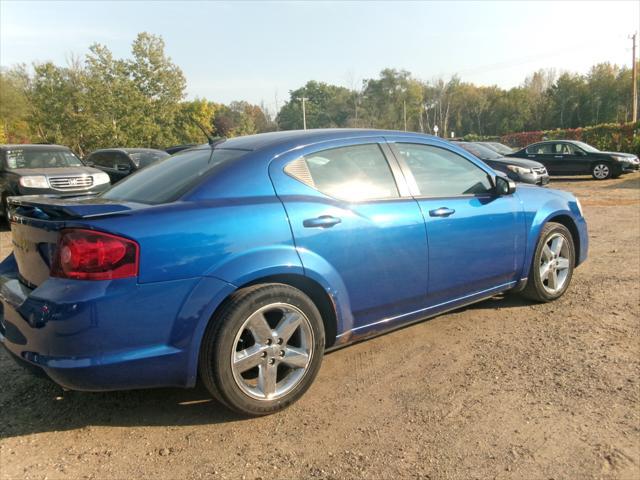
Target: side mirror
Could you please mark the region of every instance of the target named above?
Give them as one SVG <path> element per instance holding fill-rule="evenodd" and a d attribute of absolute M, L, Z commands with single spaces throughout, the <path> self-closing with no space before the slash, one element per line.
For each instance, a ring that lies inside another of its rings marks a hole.
<path fill-rule="evenodd" d="M 499 196 L 512 195 L 516 190 L 516 183 L 512 180 L 506 177 L 498 175 L 495 178 L 495 190 L 497 195 Z"/>
<path fill-rule="evenodd" d="M 131 169 L 129 165 L 125 164 L 116 164 L 116 170 L 120 172 L 129 172 Z"/>
<path fill-rule="evenodd" d="M 575 155 L 582 156 L 587 155 L 581 150 L 577 150 L 577 148 L 574 152 Z"/>

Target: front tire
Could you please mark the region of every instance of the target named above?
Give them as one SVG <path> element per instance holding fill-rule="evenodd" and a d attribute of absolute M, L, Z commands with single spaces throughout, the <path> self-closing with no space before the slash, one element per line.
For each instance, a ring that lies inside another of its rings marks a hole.
<path fill-rule="evenodd" d="M 591 172 L 594 179 L 599 180 L 603 180 L 611 178 L 613 172 L 611 166 L 606 163 L 597 163 L 592 166 L 592 170 Z"/>
<path fill-rule="evenodd" d="M 200 354 L 199 374 L 203 382 L 214 397 L 232 409 L 243 414 L 256 416 L 270 414 L 286 408 L 300 398 L 310 386 L 318 372 L 323 358 L 325 339 L 324 327 L 319 311 L 313 302 L 299 290 L 284 284 L 265 284 L 244 288 L 234 293 L 224 304 L 211 321 L 204 336 Z"/>
<path fill-rule="evenodd" d="M 550 221 L 543 228 L 536 249 L 530 270 L 527 284 L 522 293 L 526 297 L 539 302 L 549 302 L 560 298 L 568 288 L 572 277 L 575 264 L 575 249 L 571 233 L 564 225 Z"/>

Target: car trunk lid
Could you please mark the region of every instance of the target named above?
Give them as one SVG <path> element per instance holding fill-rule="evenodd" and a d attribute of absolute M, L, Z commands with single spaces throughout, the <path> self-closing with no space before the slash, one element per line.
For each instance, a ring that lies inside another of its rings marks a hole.
<path fill-rule="evenodd" d="M 62 199 L 39 196 L 27 197 L 11 197 L 8 202 L 11 215 L 12 246 L 21 281 L 32 288 L 38 286 L 49 278 L 51 263 L 55 255 L 60 231 L 71 224 L 75 227 L 91 228 L 91 219 L 106 216 L 128 214 L 147 205 L 88 197 L 81 197 Z"/>

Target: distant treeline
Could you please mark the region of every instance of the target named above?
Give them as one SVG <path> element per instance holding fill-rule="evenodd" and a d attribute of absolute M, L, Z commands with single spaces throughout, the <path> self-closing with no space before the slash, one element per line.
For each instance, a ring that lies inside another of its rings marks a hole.
<path fill-rule="evenodd" d="M 133 43 L 130 59 L 116 59 L 105 45 L 94 44 L 83 58 L 73 58 L 66 66 L 38 62 L 30 70 L 23 64 L 0 73 L 0 143 L 49 142 L 68 145 L 81 154 L 105 146 L 144 146 L 164 148 L 170 145 L 206 141 L 198 123 L 213 134 L 227 137 L 283 129 L 303 128 L 301 97 L 306 97 L 307 128 L 342 127 L 363 127 L 397 129 L 432 133 L 437 124 L 440 136 L 463 135 L 497 136 L 515 132 L 573 128 L 604 123 L 625 123 L 631 120 L 631 69 L 606 63 L 596 65 L 585 75 L 541 69 L 527 78 L 522 85 L 507 90 L 494 86 L 477 86 L 457 78 L 422 81 L 403 70 L 384 69 L 377 78 L 364 80 L 351 88 L 313 81 L 290 93 L 290 98 L 273 117 L 263 106 L 240 101 L 226 105 L 203 99 L 185 101 L 186 81 L 181 69 L 165 55 L 163 38 L 142 32 Z"/>

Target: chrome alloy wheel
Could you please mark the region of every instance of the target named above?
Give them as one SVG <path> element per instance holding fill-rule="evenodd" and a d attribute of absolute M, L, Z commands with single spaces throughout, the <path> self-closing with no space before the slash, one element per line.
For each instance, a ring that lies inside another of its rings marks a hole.
<path fill-rule="evenodd" d="M 307 371 L 313 353 L 314 335 L 308 318 L 300 309 L 285 303 L 274 303 L 262 307 L 248 317 L 236 335 L 231 360 L 232 371 L 235 382 L 246 395 L 259 400 L 274 400 L 284 396 L 300 383 Z"/>
<path fill-rule="evenodd" d="M 560 233 L 555 233 L 546 240 L 540 259 L 539 273 L 541 282 L 548 293 L 553 294 L 557 293 L 564 287 L 569 273 L 570 263 L 570 252 L 567 239 Z"/>
<path fill-rule="evenodd" d="M 593 169 L 593 174 L 595 178 L 600 179 L 605 179 L 609 176 L 610 170 L 608 166 L 604 164 L 597 164 Z"/>

